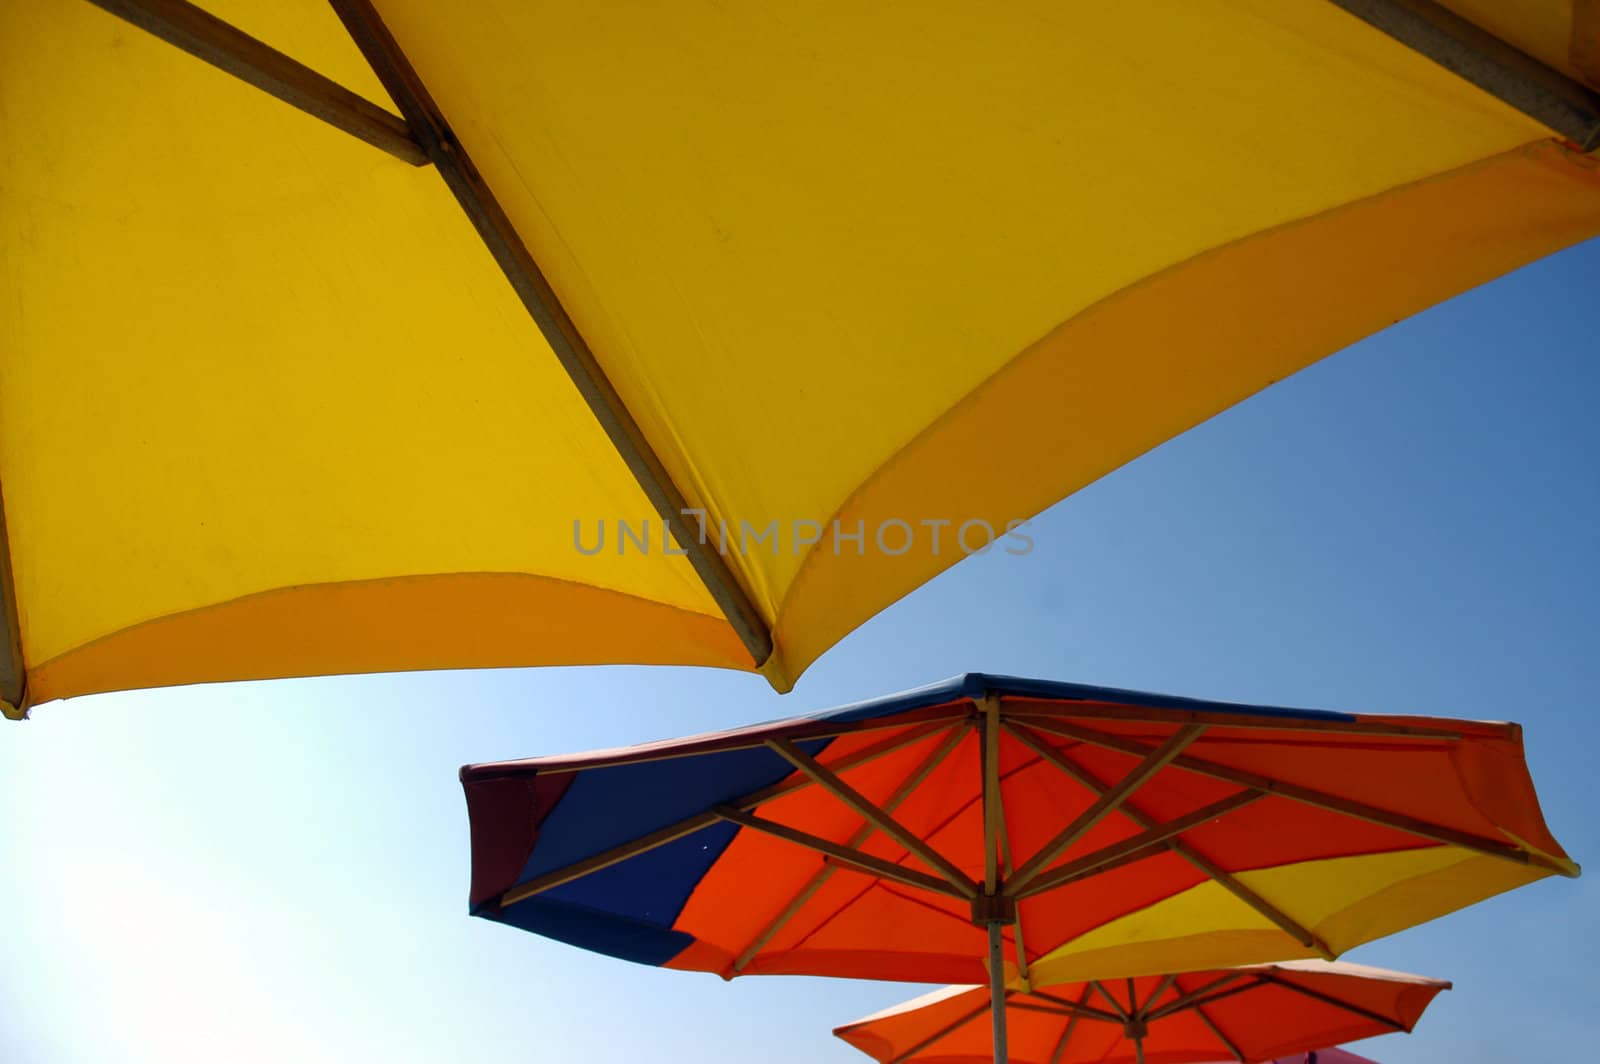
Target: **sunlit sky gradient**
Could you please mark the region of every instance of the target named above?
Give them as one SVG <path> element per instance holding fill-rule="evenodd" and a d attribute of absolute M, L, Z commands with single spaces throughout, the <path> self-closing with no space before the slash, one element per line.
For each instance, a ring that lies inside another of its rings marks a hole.
<path fill-rule="evenodd" d="M 468 832 L 455 771 L 460 763 L 625 744 L 819 709 L 976 669 L 1228 699 L 1371 712 L 1423 712 L 1521 721 L 1549 823 L 1577 860 L 1600 861 L 1594 794 L 1600 681 L 1600 471 L 1600 240 L 1464 296 L 1316 365 L 1063 502 L 1034 522 L 1032 555 L 974 557 L 872 621 L 817 664 L 789 697 L 774 696 L 758 677 L 683 669 L 608 668 L 493 671 L 242 684 L 95 697 L 44 706 L 30 723 L 0 727 L 0 914 L 0 1058 L 8 1062 L 369 1061 L 866 1062 L 828 1030 L 928 987 L 759 976 L 737 981 L 628 965 L 466 916 Z M 1600 940 L 1596 879 L 1551 880 L 1347 954 L 1349 959 L 1456 980 L 1411 1037 L 1391 1036 L 1354 1047 L 1387 1063 L 1580 1059 L 1593 1039 L 1591 947 Z"/>

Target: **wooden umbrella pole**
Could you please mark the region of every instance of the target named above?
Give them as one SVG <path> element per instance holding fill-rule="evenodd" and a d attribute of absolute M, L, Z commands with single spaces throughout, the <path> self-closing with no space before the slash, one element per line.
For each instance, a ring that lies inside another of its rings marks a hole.
<path fill-rule="evenodd" d="M 1006 1018 L 1006 1002 L 1005 975 L 1003 963 L 1003 923 L 992 919 L 987 924 L 991 1007 L 994 1053 L 994 1064 L 1005 1064 L 1008 1060 Z"/>
<path fill-rule="evenodd" d="M 1145 1053 L 1143 1045 L 1144 1040 L 1148 1033 L 1148 1028 L 1145 1021 L 1136 1014 L 1138 1008 L 1137 1003 L 1131 1001 L 1131 979 L 1130 982 L 1130 1001 L 1136 1012 L 1124 1026 L 1125 1035 L 1133 1042 L 1135 1052 L 1136 1064 L 1145 1064 Z"/>
<path fill-rule="evenodd" d="M 998 848 L 1001 826 L 999 755 L 1001 709 L 999 695 L 990 693 L 975 702 L 982 719 L 976 722 L 979 739 L 985 872 L 982 895 L 974 902 L 974 919 L 985 924 L 988 940 L 988 958 L 994 1055 L 994 1064 L 1004 1064 L 1008 1061 L 1003 927 L 1015 917 L 1015 904 L 1003 892 L 999 871 Z"/>

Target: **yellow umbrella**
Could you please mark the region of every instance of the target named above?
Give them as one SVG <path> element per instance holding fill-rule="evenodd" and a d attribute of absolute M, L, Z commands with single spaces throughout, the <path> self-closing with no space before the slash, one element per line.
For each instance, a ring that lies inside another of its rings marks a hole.
<path fill-rule="evenodd" d="M 1187 0 L 1161 5 L 761 3 L 304 2 L 105 0 L 11 0 L 0 9 L 0 478 L 8 543 L 0 689 L 9 710 L 86 692 L 213 680 L 418 668 L 628 662 L 759 668 L 780 689 L 846 632 L 974 549 L 1029 549 L 1010 525 L 1304 365 L 1421 308 L 1600 231 L 1594 5 L 1386 0 Z"/>

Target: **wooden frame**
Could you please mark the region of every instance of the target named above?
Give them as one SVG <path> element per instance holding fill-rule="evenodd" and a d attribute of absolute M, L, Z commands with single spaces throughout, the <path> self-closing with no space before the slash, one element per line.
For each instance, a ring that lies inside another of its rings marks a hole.
<path fill-rule="evenodd" d="M 1079 1021 L 1098 1022 L 1122 1026 L 1126 1035 L 1134 1041 L 1140 1060 L 1149 1025 L 1183 1012 L 1193 1012 L 1238 1061 L 1245 1059 L 1236 1044 L 1224 1034 L 1205 1010 L 1209 1004 L 1265 986 L 1278 987 L 1307 997 L 1396 1031 L 1408 1030 L 1402 1023 L 1362 1006 L 1298 984 L 1269 970 L 1247 968 L 1224 975 L 1167 1002 L 1156 1004 L 1175 985 L 1177 974 L 1167 974 L 1142 1003 L 1136 1000 L 1133 980 L 1127 980 L 1129 1003 L 1125 1006 L 1102 980 L 1087 980 L 1078 1002 L 1035 990 L 1011 994 L 1005 1008 L 1068 1016 L 1068 1026 L 1055 1050 L 1057 1060 Z M 907 1056 L 922 1050 L 979 1016 L 980 1008 L 942 1029 Z M 1089 997 L 1097 993 L 1111 1006 L 1114 1012 L 1088 1006 Z"/>
<path fill-rule="evenodd" d="M 186 0 L 89 0 L 98 7 L 142 29 L 221 70 L 412 165 L 421 166 L 431 161 L 404 120 Z"/>
<path fill-rule="evenodd" d="M 1403 1025 L 1390 1018 L 1357 1005 L 1345 1002 L 1326 994 L 1298 984 L 1273 973 L 1261 973 L 1260 978 L 1265 982 L 1334 1007 L 1340 1008 L 1379 1024 L 1387 1026 L 1398 1033 L 1408 1030 Z"/>
<path fill-rule="evenodd" d="M 1009 1060 L 1005 1004 L 1007 1000 L 1004 970 L 1004 949 L 1002 907 L 995 904 L 996 900 L 1006 898 L 1000 877 L 999 864 L 1000 838 L 1005 834 L 999 761 L 1001 728 L 1001 698 L 998 694 L 987 693 L 975 702 L 981 715 L 975 726 L 978 730 L 980 759 L 984 876 L 983 889 L 989 982 L 993 1060 L 997 1064 Z M 1010 907 L 1011 921 L 1018 919 L 1014 898 Z"/>
<path fill-rule="evenodd" d="M 767 745 L 818 785 L 861 816 L 874 828 L 893 839 L 932 870 L 940 874 L 965 897 L 971 898 L 977 895 L 977 886 L 952 862 L 894 819 L 888 811 L 879 807 L 846 783 L 835 773 L 812 758 L 786 739 L 768 739 Z"/>
<path fill-rule="evenodd" d="M 1170 989 L 1176 981 L 1177 973 L 1172 973 L 1165 976 L 1162 980 L 1140 1006 L 1140 1010 L 1148 1022 L 1148 1015 L 1152 1004 Z"/>
<path fill-rule="evenodd" d="M 1220 712 L 1173 709 L 1133 709 L 1121 705 L 1074 703 L 1069 715 L 1077 719 L 1113 719 L 1119 722 L 1173 725 L 1186 723 L 1225 726 L 1231 729 L 1277 731 L 1290 730 L 1321 733 L 1414 739 L 1435 739 L 1445 742 L 1459 741 L 1464 735 L 1457 729 L 1417 724 L 1397 724 L 1385 722 L 1329 719 L 1311 716 L 1286 718 L 1244 713 L 1230 714 Z M 1050 721 L 1063 715 L 1028 703 L 1038 700 L 1023 699 L 1023 704 L 1008 709 L 1006 716 L 1010 722 Z M 1498 725 L 1508 731 L 1515 731 L 1516 725 Z"/>
<path fill-rule="evenodd" d="M 708 827 L 724 818 L 708 810 L 682 819 L 646 835 L 545 874 L 504 892 L 498 900 L 500 907 L 506 907 Z M 920 741 L 941 730 L 939 726 L 924 726 L 876 743 L 840 760 L 835 766 L 835 771 L 842 771 L 892 753 Z M 747 795 L 732 804 L 740 810 L 752 809 L 810 784 L 809 780 L 785 780 Z"/>
<path fill-rule="evenodd" d="M 1182 755 L 1171 760 L 1172 766 L 1215 779 L 1265 791 L 1269 794 L 1409 833 L 1419 837 L 1523 864 L 1530 864 L 1570 877 L 1574 874 L 1570 869 L 1541 855 L 1507 843 L 1428 823 L 1419 819 L 1309 788 L 1283 782 L 1260 774 Z M 1035 730 L 1074 739 L 1107 749 L 1140 756 L 1148 754 L 1153 748 L 1141 742 L 1059 721 L 1046 722 L 1035 720 L 1029 725 Z"/>
<path fill-rule="evenodd" d="M 675 483 L 502 208 L 406 56 L 368 0 L 330 0 L 333 7 L 464 210 L 559 361 L 667 528 L 691 511 L 687 498 Z M 773 640 L 764 618 L 719 551 L 699 537 L 676 536 L 691 564 L 759 668 L 772 656 Z"/>
<path fill-rule="evenodd" d="M 369 0 L 329 0 L 404 117 L 400 118 L 185 0 L 90 0 L 99 7 L 270 94 L 413 165 L 434 163 L 560 362 L 667 528 L 693 510 L 603 369 L 406 56 Z M 1600 146 L 1600 95 L 1429 0 L 1330 0 L 1336 5 L 1539 121 L 1587 151 Z M 691 564 L 759 668 L 771 659 L 774 649 L 771 630 L 749 592 L 721 554 L 700 536 L 675 535 Z M 8 663 L 0 664 L 0 694 L 13 716 L 24 712 L 14 590 L 5 580 L 5 633 L 13 651 Z M 1024 865 L 1030 877 L 1039 869 Z"/>
<path fill-rule="evenodd" d="M 701 536 L 684 534 L 680 527 L 693 509 L 670 475 L 413 67 L 368 0 L 330 0 L 333 8 L 404 117 L 400 119 L 185 0 L 90 0 L 107 11 L 325 121 L 414 164 L 433 163 L 662 522 L 671 529 L 688 560 L 759 669 L 770 660 L 774 647 L 769 626 L 721 552 Z"/>
<path fill-rule="evenodd" d="M 1170 852 L 1169 842 L 1177 836 L 1266 797 L 1263 792 L 1247 790 L 1227 797 L 1171 821 L 1158 823 L 1141 815 L 1132 817 L 1145 828 L 1140 834 L 1102 848 L 1041 875 L 1026 884 L 1011 886 L 1020 900 L 1051 890 L 1076 880 L 1163 852 Z"/>
<path fill-rule="evenodd" d="M 1161 850 L 1152 850 L 1148 843 L 1114 859 L 1119 861 L 1136 860 L 1162 850 L 1176 854 L 1277 925 L 1302 945 L 1314 950 L 1325 959 L 1332 960 L 1336 954 L 1319 937 L 1178 838 L 1180 832 L 1171 832 L 1132 805 L 1124 803 L 1123 811 L 1148 834 L 1160 833 L 1166 837 L 1158 844 Z M 1091 790 L 1104 790 L 1108 785 L 1023 728 L 1011 727 L 1011 733 L 1035 752 Z M 1267 789 L 1251 787 L 1240 794 L 1222 800 L 1198 812 L 1212 811 L 1224 805 L 1239 808 L 1248 803 L 1246 795 L 1252 800 L 1267 797 Z M 1199 819 L 1191 814 L 1172 823 L 1183 822 L 1185 831 L 1215 817 Z M 1112 866 L 1109 860 L 1101 869 Z"/>
<path fill-rule="evenodd" d="M 1242 1061 L 1246 1058 L 1243 1053 L 1235 1043 L 1224 1034 L 1202 1007 L 1196 1006 L 1193 1010 L 1195 1014 L 1218 1040 L 1224 1044 L 1236 1061 Z M 1143 1064 L 1141 1051 L 1140 1056 L 1140 1064 Z"/>
<path fill-rule="evenodd" d="M 505 773 L 507 764 L 524 768 L 536 768 L 540 775 L 556 775 L 607 767 L 614 767 L 758 748 L 766 745 L 765 737 L 741 737 L 711 745 L 686 748 L 674 747 L 658 751 L 622 751 L 611 757 L 586 758 L 579 762 L 566 758 L 549 764 L 538 759 L 528 762 L 497 763 L 494 768 Z M 786 737 L 798 742 L 834 738 L 914 725 L 919 725 L 927 729 L 926 734 L 941 730 L 952 722 L 968 720 L 970 709 L 951 704 L 914 711 L 913 715 L 887 722 L 871 720 L 841 724 L 827 721 L 796 721 Z M 473 775 L 474 779 L 491 778 Z"/>
<path fill-rule="evenodd" d="M 1130 804 L 1123 806 L 1123 812 L 1150 835 L 1163 835 L 1161 842 L 1129 847 L 1127 853 L 1111 855 L 1097 870 L 1106 870 L 1120 862 L 1140 861 L 1157 853 L 1174 853 L 1272 922 L 1302 946 L 1315 950 L 1325 960 L 1333 960 L 1334 952 L 1320 938 L 1280 909 L 1178 838 L 1179 833 L 1215 818 L 1200 818 L 1196 813 L 1213 813 L 1217 816 L 1267 796 L 1266 790 L 1251 788 L 1162 826 Z M 1107 784 L 1023 728 L 1011 728 L 1011 733 L 1037 754 L 1091 790 L 1105 790 Z M 1183 828 L 1177 832 L 1164 829 L 1180 824 Z M 1070 877 L 1062 877 L 1062 882 L 1070 882 Z M 1115 850 L 1116 844 L 1105 849 Z"/>
<path fill-rule="evenodd" d="M 1055 836 L 1021 866 L 1007 887 L 1019 895 L 1045 869 L 1080 839 L 1125 802 L 1128 798 L 1175 758 L 1204 732 L 1206 725 L 1190 724 L 1181 727 L 1161 745 L 1145 754 L 1139 765 L 1114 786 L 1101 792 L 1099 797 L 1084 812 Z"/>
<path fill-rule="evenodd" d="M 1149 1023 L 1188 1007 L 1196 1002 L 1203 1002 L 1213 994 L 1229 986 L 1241 984 L 1246 977 L 1243 972 L 1229 972 L 1191 991 L 1180 993 L 1179 997 L 1157 1008 L 1150 1008 L 1147 1002 L 1145 1018 Z"/>
<path fill-rule="evenodd" d="M 769 834 L 821 855 L 822 865 L 740 952 L 724 975 L 741 973 L 840 866 L 946 897 L 973 901 L 975 920 L 988 925 L 1014 924 L 1019 972 L 1026 963 L 1018 902 L 1107 870 L 1164 853 L 1176 855 L 1269 920 L 1304 947 L 1330 960 L 1335 952 L 1313 932 L 1182 839 L 1183 834 L 1270 796 L 1285 798 L 1524 864 L 1533 857 L 1512 847 L 1188 755 L 1184 751 L 1210 727 L 1233 725 L 1232 719 L 1180 722 L 1164 742 L 1150 743 L 1085 727 L 1064 718 L 1076 712 L 1049 715 L 1023 705 L 1015 715 L 993 694 L 971 699 L 971 712 L 957 703 L 941 708 L 942 717 L 903 727 L 907 730 L 826 765 L 787 737 L 753 737 L 739 750 L 764 745 L 795 768 L 798 774 L 726 805 L 700 813 L 509 890 L 498 900 L 503 907 L 723 821 Z M 895 810 L 960 743 L 971 727 L 978 736 L 985 865 L 983 884 L 972 883 L 956 864 L 894 818 Z M 1006 733 L 1096 795 L 1085 811 L 1015 871 L 1000 784 L 999 741 Z M 862 823 L 843 844 L 755 814 L 757 807 L 807 785 L 821 788 L 861 817 Z M 1167 766 L 1236 784 L 1241 789 L 1168 822 L 1151 817 L 1130 799 Z M 843 780 L 842 772 L 941 733 L 945 736 L 880 806 Z M 1138 764 L 1116 780 L 1103 780 L 1044 739 L 1050 733 L 1139 758 Z M 1052 869 L 1048 866 L 1113 811 L 1120 811 L 1142 831 Z M 936 876 L 866 853 L 859 848 L 875 832 L 885 833 Z M 1279 720 L 1276 730 L 1318 732 L 1320 721 Z M 1402 736 L 1423 745 L 1451 741 L 1432 728 Z"/>
<path fill-rule="evenodd" d="M 990 1006 L 986 1004 L 974 1009 L 943 1027 L 895 1058 L 890 1064 L 901 1064 L 934 1044 L 952 1032 L 981 1015 Z"/>
<path fill-rule="evenodd" d="M 958 887 L 941 878 L 916 871 L 864 852 L 744 811 L 732 806 L 719 806 L 714 811 L 718 818 L 766 833 L 817 852 L 840 863 L 882 879 L 967 901 L 969 897 Z"/>
<path fill-rule="evenodd" d="M 0 498 L 0 713 L 9 719 L 23 719 L 28 713 L 27 674 L 20 641 L 20 623 L 18 615 L 9 541 L 5 523 L 3 498 Z"/>
<path fill-rule="evenodd" d="M 1104 984 L 1102 980 L 1090 980 L 1090 988 L 1098 993 L 1106 1002 L 1110 1004 L 1117 1016 L 1118 1022 L 1125 1023 L 1133 1018 L 1129 1012 Z"/>
<path fill-rule="evenodd" d="M 835 869 L 835 865 L 825 864 L 775 915 L 740 953 L 731 966 L 728 977 L 741 973 L 752 959 L 831 877 Z M 920 786 L 927 777 L 954 749 L 965 737 L 965 730 L 958 727 L 952 729 L 943 742 L 923 760 L 884 803 L 882 809 L 890 814 Z M 875 829 L 875 825 L 868 821 L 846 843 L 853 848 L 859 848 Z"/>
<path fill-rule="evenodd" d="M 1574 142 L 1586 153 L 1600 146 L 1600 95 L 1511 45 L 1432 0 L 1330 0 L 1339 7 Z"/>
<path fill-rule="evenodd" d="M 1000 883 L 1008 882 L 1015 873 L 1016 860 L 1006 819 L 1004 797 L 996 758 L 993 766 L 994 778 L 993 791 L 996 811 L 995 826 L 999 844 L 999 859 Z M 1030 965 L 1026 949 L 1021 905 L 1015 903 L 1012 924 L 1013 944 L 1019 976 L 1025 981 L 1029 979 Z M 988 741 L 998 750 L 999 738 L 1003 733 L 997 698 L 996 709 L 992 715 L 994 723 L 994 738 Z M 986 714 L 985 727 L 990 715 Z"/>
<path fill-rule="evenodd" d="M 1070 1015 L 1061 1037 L 1054 1048 L 1050 1060 L 1050 1064 L 1060 1064 L 1073 1035 L 1082 1017 L 1074 1013 Z M 1079 1005 L 1086 1005 L 1092 991 L 1086 986 L 1080 995 Z"/>
<path fill-rule="evenodd" d="M 1035 989 L 1029 990 L 1024 996 L 1038 999 L 1056 1007 L 1046 1010 L 1089 1019 L 1094 1019 L 1111 1023 L 1121 1023 L 1124 1017 L 1087 1004 L 1094 991 L 1093 985 L 1087 985 L 1079 1001 L 1075 1002 L 1043 990 Z"/>
<path fill-rule="evenodd" d="M 1164 853 L 1173 854 L 1267 919 L 1304 948 L 1331 961 L 1335 953 L 1319 936 L 1183 839 L 1184 834 L 1267 798 L 1281 798 L 1403 830 L 1416 836 L 1520 863 L 1534 863 L 1540 855 L 1263 775 L 1192 756 L 1185 751 L 1211 727 L 1325 735 L 1344 722 L 1286 717 L 1268 721 L 1208 713 L 1203 720 L 1181 712 L 1147 721 L 1138 709 L 1127 716 L 1173 729 L 1159 741 L 1114 734 L 1078 723 L 1076 705 L 1051 714 L 1021 695 L 1015 711 L 993 692 L 939 706 L 935 720 L 916 718 L 878 725 L 903 731 L 829 764 L 800 748 L 799 740 L 817 737 L 800 721 L 792 734 L 732 736 L 740 750 L 762 745 L 797 771 L 783 781 L 508 891 L 500 900 L 506 905 L 721 820 L 767 834 L 818 854 L 822 862 L 720 973 L 727 979 L 744 971 L 840 867 L 951 900 L 967 900 L 987 939 L 988 997 L 995 1061 L 1008 1059 L 1007 1008 L 1064 1013 L 1069 1017 L 1053 1056 L 1060 1060 L 1080 1020 L 1120 1023 L 1141 1062 L 1149 1023 L 1181 1011 L 1191 1011 L 1236 1058 L 1239 1049 L 1214 1022 L 1207 1007 L 1270 982 L 1397 1029 L 1394 1021 L 1261 972 L 1231 973 L 1162 1004 L 1178 977 L 1167 975 L 1141 1003 L 1130 979 L 1126 1007 L 1104 983 L 1091 982 L 1083 1001 L 1075 1003 L 1029 987 L 1020 902 L 1107 870 Z M 896 812 L 971 731 L 977 736 L 984 875 L 980 885 L 895 816 Z M 999 744 L 1006 734 L 1093 794 L 1088 807 L 1017 867 L 1004 811 Z M 817 787 L 862 819 L 844 843 L 822 837 L 754 812 L 758 806 L 801 787 Z M 1237 790 L 1169 821 L 1149 815 L 1133 800 L 1141 788 L 1169 768 L 1235 784 Z M 843 772 L 942 732 L 943 737 L 880 804 L 843 779 Z M 1380 725 L 1337 729 L 1428 750 L 1462 741 L 1463 735 L 1443 728 Z M 1045 738 L 1052 735 L 1120 753 L 1138 760 L 1114 779 L 1103 779 Z M 1086 833 L 1117 811 L 1138 826 L 1139 833 L 1052 868 Z M 1012 924 L 1021 990 L 1006 987 L 1004 927 Z M 860 849 L 875 832 L 894 839 L 904 855 L 888 860 Z M 913 1056 L 982 1014 L 978 1007 L 933 1034 L 901 1057 Z M 1103 996 L 1113 1013 L 1087 1005 L 1094 992 Z M 912 857 L 938 875 L 904 866 Z M 818 721 L 819 729 L 842 735 L 861 729 L 837 730 Z"/>

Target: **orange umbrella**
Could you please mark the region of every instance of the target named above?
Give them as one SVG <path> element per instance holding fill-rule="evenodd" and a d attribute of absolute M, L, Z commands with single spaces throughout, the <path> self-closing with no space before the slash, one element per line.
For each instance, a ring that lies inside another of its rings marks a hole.
<path fill-rule="evenodd" d="M 1266 1061 L 1351 1040 L 1412 1029 L 1436 994 L 1451 987 L 1449 982 L 1349 964 L 1314 961 L 1287 961 L 1273 964 L 1113 981 L 1093 981 L 1010 992 L 1005 1005 L 1011 1034 L 1009 1060 L 1018 1064 L 1067 1064 L 1072 1061 L 1190 1064 L 1220 1061 Z M 987 988 L 956 986 L 937 991 L 834 1030 L 835 1035 L 884 1064 L 977 1064 L 990 1060 L 990 998 Z"/>
<path fill-rule="evenodd" d="M 997 1001 L 1012 971 L 1043 985 L 1333 955 L 1551 874 L 1578 874 L 1543 822 L 1515 725 L 1248 706 L 974 673 L 937 685 L 811 717 L 612 751 L 469 766 L 461 771 L 472 825 L 473 909 L 477 915 L 639 963 L 722 974 L 796 974 L 944 983 L 992 982 Z M 996 1059 L 1005 1060 L 1003 1024 L 996 1022 Z"/>

